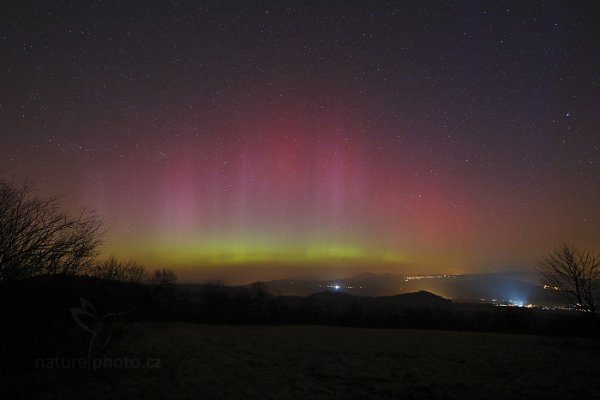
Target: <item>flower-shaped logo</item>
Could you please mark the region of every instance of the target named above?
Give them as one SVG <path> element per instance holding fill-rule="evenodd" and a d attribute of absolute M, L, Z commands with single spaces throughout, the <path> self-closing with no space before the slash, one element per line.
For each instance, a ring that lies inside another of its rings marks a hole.
<path fill-rule="evenodd" d="M 88 349 L 88 368 L 90 364 L 92 352 L 95 344 L 99 347 L 98 354 L 102 354 L 110 342 L 112 335 L 112 331 L 117 317 L 121 316 L 131 311 L 127 311 L 116 313 L 108 313 L 100 317 L 91 303 L 80 297 L 81 308 L 72 307 L 70 311 L 76 323 L 83 329 L 92 335 L 90 341 Z M 101 342 L 96 343 L 96 338 L 100 338 Z"/>

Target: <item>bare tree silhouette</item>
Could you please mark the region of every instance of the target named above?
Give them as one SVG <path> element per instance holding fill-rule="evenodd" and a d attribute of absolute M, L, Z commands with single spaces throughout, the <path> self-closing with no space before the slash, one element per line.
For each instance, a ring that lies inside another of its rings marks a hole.
<path fill-rule="evenodd" d="M 104 261 L 97 263 L 90 268 L 89 275 L 97 278 L 128 283 L 143 284 L 147 283 L 150 279 L 150 277 L 143 266 L 134 262 L 130 261 L 124 263 L 119 261 L 113 256 Z"/>
<path fill-rule="evenodd" d="M 173 284 L 177 280 L 177 276 L 173 271 L 167 268 L 156 270 L 150 279 L 150 284 L 154 285 L 161 288 L 168 285 Z"/>
<path fill-rule="evenodd" d="M 56 198 L 41 199 L 35 195 L 30 183 L 19 184 L 0 180 L 0 282 L 27 278 L 39 275 L 66 274 L 74 275 L 81 273 L 90 267 L 95 256 L 103 233 L 101 220 L 93 212 L 85 210 L 75 218 L 69 216 L 60 210 Z"/>
<path fill-rule="evenodd" d="M 551 287 L 558 291 L 564 298 L 575 303 L 579 308 L 594 315 L 597 311 L 600 300 L 600 256 L 592 252 L 586 251 L 579 251 L 576 247 L 564 244 L 552 251 L 539 262 L 537 270 L 542 276 L 542 283 Z"/>

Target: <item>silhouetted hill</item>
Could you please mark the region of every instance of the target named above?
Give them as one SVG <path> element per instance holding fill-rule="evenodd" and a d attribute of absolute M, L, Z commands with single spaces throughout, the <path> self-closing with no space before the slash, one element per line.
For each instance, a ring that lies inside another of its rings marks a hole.
<path fill-rule="evenodd" d="M 451 303 L 451 301 L 442 297 L 426 291 L 421 291 L 414 293 L 399 294 L 392 296 L 382 296 L 376 297 L 356 296 L 335 290 L 316 293 L 304 298 L 292 297 L 290 301 L 288 297 L 282 297 L 287 305 L 293 302 L 297 304 L 325 306 L 338 310 L 350 307 L 361 307 L 367 309 L 383 308 L 390 309 L 415 308 L 421 308 L 440 307 Z M 298 299 L 305 299 L 303 302 Z"/>
<path fill-rule="evenodd" d="M 364 296 L 379 296 L 394 295 L 400 293 L 405 279 L 402 275 L 384 274 L 363 273 L 353 277 L 328 280 L 286 279 L 265 282 L 269 292 L 275 295 L 295 295 L 306 296 L 329 289 L 334 289 L 355 295 Z"/>
<path fill-rule="evenodd" d="M 562 304 L 563 300 L 555 292 L 544 290 L 541 286 L 495 274 L 479 274 L 475 275 L 465 275 L 448 278 L 408 280 L 403 287 L 403 291 L 412 292 L 420 290 L 426 290 L 434 292 L 456 301 L 477 302 L 482 300 L 489 301 L 493 300 L 519 302 L 525 304 L 551 305 Z"/>
<path fill-rule="evenodd" d="M 306 296 L 329 289 L 358 296 L 371 297 L 392 296 L 397 294 L 427 291 L 455 301 L 473 302 L 510 301 L 526 304 L 528 303 L 546 306 L 563 305 L 564 301 L 555 292 L 543 289 L 536 281 L 535 275 L 531 273 L 506 272 L 502 273 L 457 275 L 407 276 L 398 275 L 365 273 L 346 279 L 320 280 L 284 280 L 270 281 L 265 283 L 267 290 L 275 295 L 291 295 Z"/>
<path fill-rule="evenodd" d="M 357 298 L 359 296 L 354 296 L 348 293 L 336 291 L 325 291 L 321 292 L 315 293 L 306 298 L 310 300 L 331 301 L 350 301 Z"/>
<path fill-rule="evenodd" d="M 308 301 L 343 303 L 357 302 L 366 303 L 383 303 L 407 306 L 425 306 L 449 304 L 451 301 L 435 294 L 425 291 L 420 291 L 413 293 L 398 294 L 393 296 L 387 296 L 371 297 L 357 296 L 344 292 L 332 290 L 315 293 L 304 298 Z M 304 297 L 293 296 L 291 297 L 285 296 L 285 298 L 295 298 L 300 299 Z"/>
<path fill-rule="evenodd" d="M 427 291 L 421 290 L 417 292 L 401 294 L 396 295 L 387 297 L 381 297 L 381 300 L 385 300 L 393 302 L 399 305 L 410 306 L 423 306 L 442 305 L 451 303 L 451 300 L 445 298 L 429 292 Z"/>

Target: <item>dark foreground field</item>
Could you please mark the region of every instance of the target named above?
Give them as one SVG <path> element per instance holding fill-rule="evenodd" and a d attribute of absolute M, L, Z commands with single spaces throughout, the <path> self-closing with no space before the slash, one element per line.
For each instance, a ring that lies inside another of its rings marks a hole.
<path fill-rule="evenodd" d="M 364 398 L 391 399 L 471 398 L 475 399 L 540 398 L 600 398 L 599 352 L 596 343 L 582 340 L 518 335 L 437 331 L 362 329 L 314 326 L 210 326 L 187 324 L 144 324 L 129 324 L 113 339 L 105 363 L 126 357 L 132 363 L 148 364 L 148 368 L 105 368 L 92 372 L 75 368 L 52 369 L 34 368 L 32 374 L 8 376 L 2 387 L 10 396 L 5 398 L 50 398 L 195 399 L 358 399 Z"/>

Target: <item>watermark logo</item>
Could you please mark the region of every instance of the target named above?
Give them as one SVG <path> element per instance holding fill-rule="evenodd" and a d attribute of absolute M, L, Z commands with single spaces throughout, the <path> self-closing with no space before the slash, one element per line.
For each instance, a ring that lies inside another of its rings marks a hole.
<path fill-rule="evenodd" d="M 161 368 L 161 364 L 162 360 L 157 358 L 149 358 L 144 361 L 138 358 L 134 358 L 126 356 L 122 357 L 111 357 L 104 356 L 91 359 L 83 358 L 66 358 L 62 357 L 44 358 L 36 359 L 35 368 L 46 369 L 85 369 L 95 371 L 99 369 L 122 369 Z"/>
<path fill-rule="evenodd" d="M 116 322 L 119 317 L 131 312 L 131 310 L 127 311 L 110 313 L 100 315 L 92 304 L 86 300 L 80 297 L 80 307 L 74 307 L 70 308 L 71 315 L 78 326 L 91 335 L 88 347 L 87 358 L 68 358 L 60 357 L 36 359 L 36 368 L 49 369 L 84 369 L 96 371 L 97 369 L 152 368 L 161 368 L 161 359 L 152 358 L 144 360 L 127 356 L 121 357 L 108 357 L 103 354 L 111 341 Z"/>
<path fill-rule="evenodd" d="M 95 344 L 97 347 L 97 353 L 100 355 L 105 351 L 112 337 L 112 333 L 115 323 L 117 317 L 127 314 L 129 311 L 114 313 L 110 313 L 100 316 L 92 304 L 81 297 L 80 302 L 81 307 L 78 308 L 74 307 L 69 309 L 76 323 L 83 329 L 91 334 L 88 350 L 88 365 L 91 365 L 92 352 Z"/>

